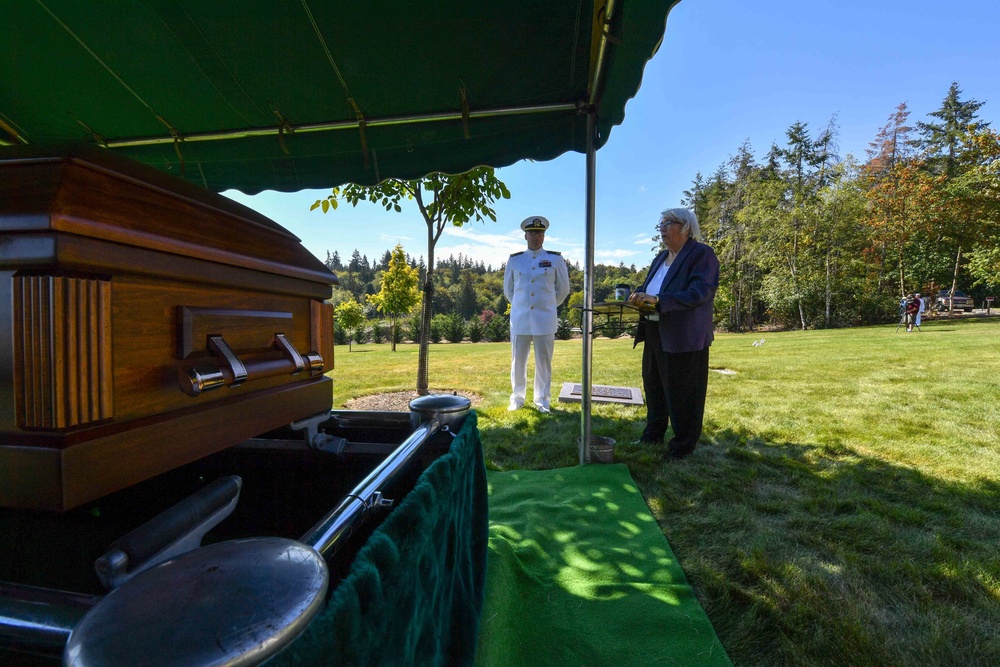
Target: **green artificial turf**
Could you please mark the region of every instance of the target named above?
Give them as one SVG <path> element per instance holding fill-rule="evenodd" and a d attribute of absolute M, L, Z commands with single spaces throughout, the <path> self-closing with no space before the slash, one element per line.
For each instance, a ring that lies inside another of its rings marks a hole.
<path fill-rule="evenodd" d="M 724 667 L 731 664 L 668 545 L 624 465 L 593 465 L 544 471 L 519 471 L 489 474 L 490 498 L 490 535 L 486 595 L 476 664 L 481 667 L 519 665 L 598 665 Z"/>

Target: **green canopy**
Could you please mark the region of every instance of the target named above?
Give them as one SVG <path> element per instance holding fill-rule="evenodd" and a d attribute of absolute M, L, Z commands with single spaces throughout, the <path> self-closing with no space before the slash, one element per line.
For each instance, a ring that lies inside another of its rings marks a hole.
<path fill-rule="evenodd" d="M 638 91 L 644 66 L 662 40 L 667 12 L 678 0 L 505 0 L 501 2 L 454 0 L 421 3 L 408 0 L 163 0 L 82 2 L 78 0 L 5 0 L 0 38 L 0 157 L 5 146 L 88 143 L 105 147 L 217 191 L 233 188 L 252 194 L 267 189 L 286 191 L 329 187 L 349 181 L 370 185 L 388 177 L 417 177 L 432 171 L 458 173 L 479 165 L 505 166 L 523 158 L 548 160 L 570 150 L 586 152 L 586 109 L 597 107 L 596 147 L 603 145 L 613 126 L 623 121 L 626 101 Z"/>

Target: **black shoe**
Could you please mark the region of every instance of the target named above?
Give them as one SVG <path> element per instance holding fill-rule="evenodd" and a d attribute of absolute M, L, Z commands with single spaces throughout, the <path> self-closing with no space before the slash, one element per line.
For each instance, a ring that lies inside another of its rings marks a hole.
<path fill-rule="evenodd" d="M 689 450 L 683 450 L 675 449 L 671 448 L 668 452 L 667 457 L 668 460 L 678 461 L 688 456 L 693 453 L 693 449 Z"/>

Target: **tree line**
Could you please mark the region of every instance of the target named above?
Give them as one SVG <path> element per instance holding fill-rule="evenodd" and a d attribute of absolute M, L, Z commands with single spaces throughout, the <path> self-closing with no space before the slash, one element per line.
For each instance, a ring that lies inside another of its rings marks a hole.
<path fill-rule="evenodd" d="M 735 331 L 751 330 L 763 324 L 809 328 L 851 326 L 895 319 L 900 298 L 908 292 L 934 293 L 959 289 L 971 294 L 979 304 L 1000 285 L 1000 137 L 977 115 L 984 102 L 964 99 L 957 83 L 952 84 L 940 107 L 928 114 L 928 120 L 911 124 L 908 106 L 901 103 L 870 143 L 865 161 L 837 155 L 835 119 L 815 134 L 802 122 L 789 126 L 784 146 L 773 144 L 762 162 L 757 161 L 749 144 L 745 144 L 707 179 L 698 173 L 682 202 L 696 211 L 707 239 L 720 257 L 722 276 L 715 306 L 720 327 Z"/>
<path fill-rule="evenodd" d="M 411 297 L 412 306 L 399 313 L 399 328 L 394 338 L 391 328 L 394 316 L 390 310 L 379 309 L 378 302 L 391 292 L 402 293 L 425 281 L 426 267 L 422 256 L 415 258 L 398 245 L 393 251 L 387 250 L 374 263 L 355 249 L 346 265 L 337 252 L 327 253 L 326 266 L 339 276 L 340 284 L 334 288 L 331 300 L 336 309 L 335 334 L 337 344 L 356 342 L 387 342 L 418 341 L 422 314 L 412 312 L 420 302 L 421 293 Z M 434 274 L 433 311 L 429 332 L 430 342 L 489 341 L 509 341 L 509 306 L 503 293 L 504 263 L 495 268 L 460 254 L 437 260 Z M 644 280 L 646 267 L 620 265 L 595 265 L 595 302 L 611 298 L 617 285 L 624 283 L 634 288 Z M 579 264 L 567 261 L 572 295 L 559 308 L 559 337 L 569 339 L 580 326 L 583 300 L 583 272 Z M 412 272 L 412 283 L 401 287 L 401 276 L 407 269 Z M 398 264 L 393 266 L 394 255 Z"/>
<path fill-rule="evenodd" d="M 1000 136 L 978 117 L 983 102 L 963 98 L 958 84 L 953 82 L 939 108 L 927 114 L 928 120 L 911 123 L 907 104 L 899 104 L 871 142 L 864 160 L 838 154 L 836 118 L 814 134 L 805 123 L 795 122 L 786 130 L 784 145 L 773 144 L 760 162 L 747 141 L 707 178 L 697 173 L 681 202 L 697 213 L 705 240 L 718 252 L 722 268 L 716 302 L 717 327 L 734 332 L 766 326 L 809 328 L 844 327 L 895 320 L 900 297 L 909 292 L 967 291 L 980 303 L 1000 285 Z M 327 254 L 326 264 L 341 279 L 332 300 L 341 315 L 343 303 L 356 314 L 336 323 L 337 342 L 419 340 L 422 316 L 410 314 L 429 294 L 432 315 L 426 333 L 428 340 L 508 340 L 508 307 L 502 288 L 504 265 L 493 267 L 461 255 L 436 259 L 430 281 L 423 255 L 415 258 L 399 247 L 372 261 L 355 250 L 346 262 L 335 252 Z M 644 281 L 646 267 L 596 265 L 594 302 L 609 299 L 620 282 L 635 288 Z M 560 337 L 569 337 L 580 324 L 583 276 L 579 266 L 569 263 L 571 297 L 560 307 Z M 379 305 L 388 275 L 392 284 L 408 283 L 402 268 L 410 270 L 418 293 L 398 303 L 414 303 L 412 309 L 394 314 Z M 385 318 L 399 325 L 393 334 Z M 394 255 L 399 266 L 391 277 Z"/>

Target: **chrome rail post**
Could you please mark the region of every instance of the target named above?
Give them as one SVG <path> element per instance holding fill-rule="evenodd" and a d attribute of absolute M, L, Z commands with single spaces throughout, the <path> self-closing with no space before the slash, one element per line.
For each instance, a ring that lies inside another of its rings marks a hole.
<path fill-rule="evenodd" d="M 596 212 L 596 151 L 595 144 L 596 122 L 596 108 L 591 106 L 587 115 L 586 180 L 586 217 L 584 279 L 584 297 L 582 327 L 583 333 L 582 349 L 583 353 L 581 387 L 581 441 L 579 455 L 581 465 L 590 462 L 592 391 L 593 306 L 595 226 Z"/>
<path fill-rule="evenodd" d="M 0 582 L 0 646 L 48 656 L 62 656 L 66 644 L 73 629 L 80 620 L 101 598 L 77 593 L 4 582 Z"/>
<path fill-rule="evenodd" d="M 369 511 L 377 507 L 388 507 L 393 501 L 382 498 L 382 489 L 389 484 L 421 448 L 427 442 L 440 430 L 440 423 L 433 418 L 422 424 L 374 470 L 343 499 L 338 505 L 298 540 L 311 547 L 328 560 L 333 556 L 347 538 L 363 523 Z"/>

